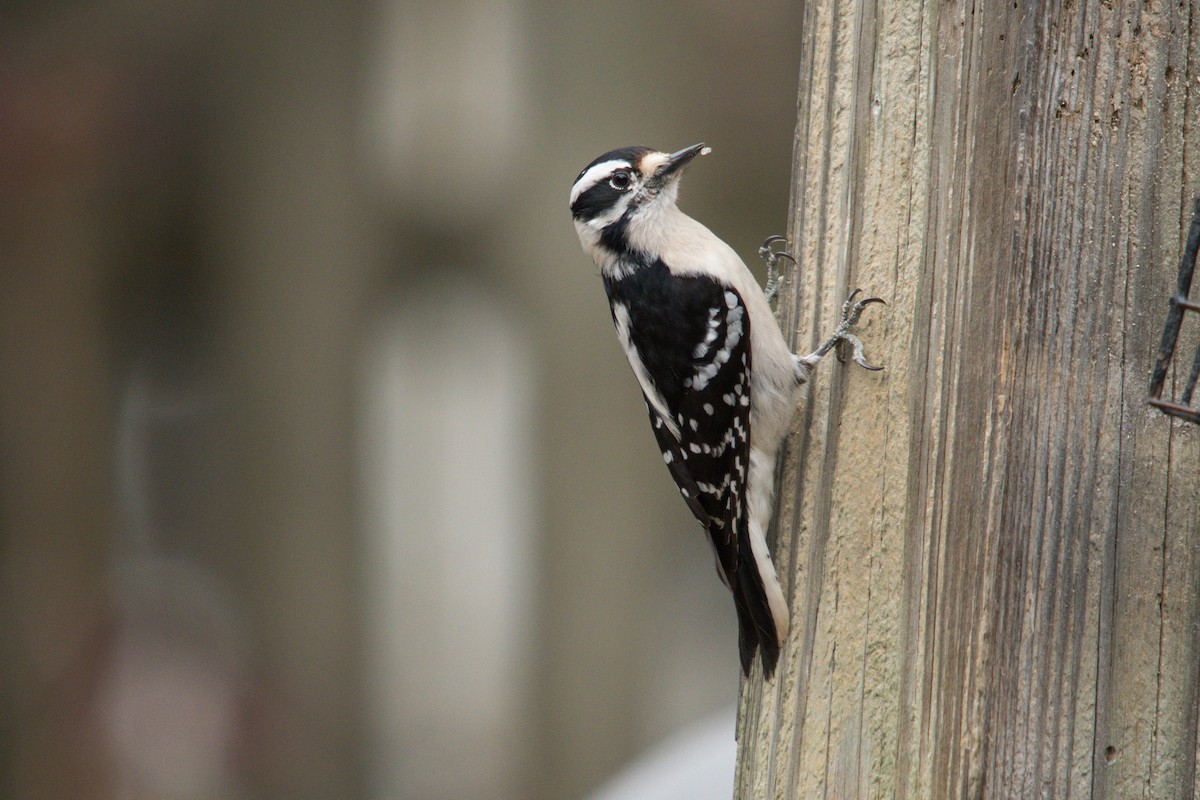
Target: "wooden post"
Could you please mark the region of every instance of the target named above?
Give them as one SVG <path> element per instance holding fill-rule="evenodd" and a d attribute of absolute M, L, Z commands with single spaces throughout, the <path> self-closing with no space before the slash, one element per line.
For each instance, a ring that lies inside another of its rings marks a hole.
<path fill-rule="evenodd" d="M 1147 386 L 1200 173 L 1200 1 L 920 2 L 906 0 L 829 0 L 805 5 L 791 241 L 801 265 L 780 319 L 804 350 L 833 328 L 840 299 L 857 286 L 890 301 L 867 312 L 859 331 L 882 374 L 825 362 L 797 419 L 782 473 L 774 550 L 792 604 L 793 628 L 775 681 L 746 681 L 740 708 L 738 798 L 1182 798 L 1195 796 L 1200 652 L 1200 428 L 1147 407 Z"/>

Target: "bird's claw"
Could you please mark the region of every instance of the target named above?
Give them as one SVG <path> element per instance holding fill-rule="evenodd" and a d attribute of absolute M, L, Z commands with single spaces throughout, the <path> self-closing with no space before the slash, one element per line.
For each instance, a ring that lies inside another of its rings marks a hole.
<path fill-rule="evenodd" d="M 779 242 L 786 244 L 786 238 L 780 235 L 771 235 L 766 238 L 760 246 L 758 251 L 761 258 L 766 262 L 768 270 L 766 283 L 764 290 L 768 303 L 773 306 L 781 289 L 782 277 L 778 268 L 779 259 L 786 259 L 796 264 L 796 259 L 789 253 L 783 250 L 773 250 L 772 245 Z"/>
<path fill-rule="evenodd" d="M 841 315 L 844 324 L 851 326 L 857 323 L 864 309 L 870 304 L 877 303 L 886 305 L 886 301 L 878 297 L 869 297 L 856 302 L 853 300 L 863 291 L 860 289 L 855 289 L 843 303 Z"/>
<path fill-rule="evenodd" d="M 870 364 L 865 359 L 863 342 L 850 331 L 858 321 L 865 308 L 870 304 L 877 303 L 886 305 L 886 301 L 878 297 L 870 297 L 855 302 L 855 298 L 861 293 L 861 289 L 855 289 L 842 305 L 841 321 L 830 338 L 831 346 L 838 346 L 839 360 L 844 360 L 842 356 L 843 346 L 848 345 L 852 348 L 852 360 L 862 368 L 874 371 L 882 370 L 883 367 Z"/>
<path fill-rule="evenodd" d="M 781 235 L 775 234 L 767 237 L 762 243 L 759 248 L 759 253 L 761 257 L 769 262 L 773 255 L 778 255 L 771 249 L 771 245 L 777 242 L 782 242 L 786 243 L 786 238 Z"/>

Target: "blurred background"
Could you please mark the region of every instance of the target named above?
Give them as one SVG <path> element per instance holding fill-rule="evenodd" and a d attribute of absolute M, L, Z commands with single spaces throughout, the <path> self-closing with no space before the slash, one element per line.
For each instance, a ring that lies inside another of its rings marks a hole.
<path fill-rule="evenodd" d="M 122 1 L 73 3 L 9 0 L 0 35 L 0 796 L 19 798 L 585 798 L 642 751 L 730 708 L 738 691 L 735 616 L 702 537 L 662 466 L 635 383 L 615 338 L 597 270 L 579 248 L 565 203 L 571 182 L 587 161 L 612 147 L 636 143 L 672 150 L 703 139 L 715 150 L 688 173 L 682 204 L 759 267 L 756 244 L 786 227 L 801 8 L 784 0 L 562 3 L 557 0 L 363 0 L 317 4 Z"/>

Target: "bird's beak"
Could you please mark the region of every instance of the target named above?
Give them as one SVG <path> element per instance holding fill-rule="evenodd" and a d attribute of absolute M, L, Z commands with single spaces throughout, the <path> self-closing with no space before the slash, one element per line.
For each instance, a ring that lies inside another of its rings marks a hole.
<path fill-rule="evenodd" d="M 656 187 L 665 185 L 672 177 L 681 174 L 686 165 L 699 155 L 704 155 L 712 151 L 703 143 L 699 143 L 670 154 L 665 161 L 656 171 L 649 181 Z"/>

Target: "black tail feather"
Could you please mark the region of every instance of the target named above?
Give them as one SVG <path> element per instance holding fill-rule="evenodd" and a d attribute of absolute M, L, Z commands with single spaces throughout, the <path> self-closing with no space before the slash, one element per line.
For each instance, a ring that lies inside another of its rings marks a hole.
<path fill-rule="evenodd" d="M 759 644 L 758 633 L 746 605 L 746 601 L 736 587 L 733 592 L 738 621 L 739 637 L 739 653 L 742 672 L 745 677 L 749 677 L 752 661 Z"/>
<path fill-rule="evenodd" d="M 743 673 L 748 677 L 755 650 L 759 651 L 765 678 L 770 679 L 773 675 L 779 659 L 781 645 L 762 580 L 748 546 L 740 553 L 736 580 L 733 590 L 739 625 L 739 649 Z"/>

